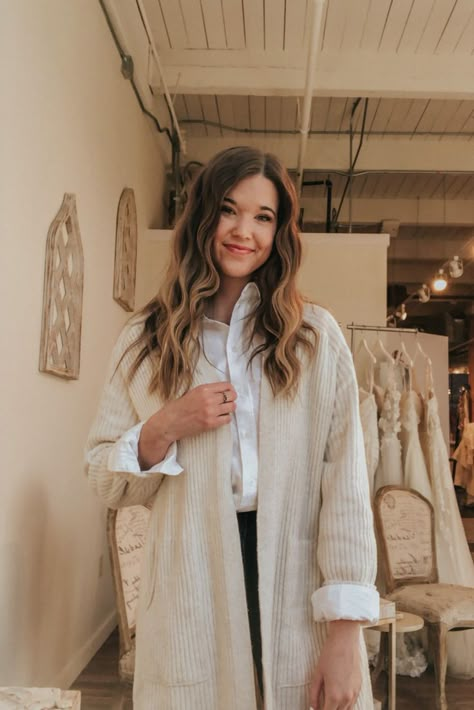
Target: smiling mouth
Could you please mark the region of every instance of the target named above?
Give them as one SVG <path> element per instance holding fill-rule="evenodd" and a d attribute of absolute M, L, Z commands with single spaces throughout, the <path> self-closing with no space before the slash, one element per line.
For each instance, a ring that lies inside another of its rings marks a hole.
<path fill-rule="evenodd" d="M 234 254 L 245 255 L 254 253 L 253 252 L 253 250 L 248 248 L 233 244 L 224 244 L 225 248 L 229 251 Z"/>

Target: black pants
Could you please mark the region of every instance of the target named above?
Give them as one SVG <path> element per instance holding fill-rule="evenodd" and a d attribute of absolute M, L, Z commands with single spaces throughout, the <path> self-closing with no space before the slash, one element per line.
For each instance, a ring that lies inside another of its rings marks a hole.
<path fill-rule="evenodd" d="M 256 511 L 237 513 L 239 525 L 241 546 L 245 580 L 249 622 L 253 656 L 260 692 L 263 698 L 263 681 L 259 600 L 258 591 L 257 537 L 257 515 Z"/>

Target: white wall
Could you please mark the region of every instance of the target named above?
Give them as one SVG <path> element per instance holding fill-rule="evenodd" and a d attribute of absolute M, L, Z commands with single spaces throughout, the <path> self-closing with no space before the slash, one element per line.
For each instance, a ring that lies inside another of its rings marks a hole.
<path fill-rule="evenodd" d="M 59 0 L 0 0 L 0 44 L 2 109 L 0 113 L 0 201 L 2 337 L 0 350 L 2 459 L 0 487 L 0 685 L 69 685 L 107 636 L 114 622 L 114 604 L 105 536 L 105 510 L 89 489 L 83 471 L 83 445 L 96 407 L 111 346 L 128 315 L 112 300 L 115 228 L 118 199 L 125 185 L 135 189 L 140 234 L 149 226 L 161 226 L 164 165 L 170 158 L 168 143 L 141 112 L 128 82 L 121 77 L 119 57 L 97 0 L 66 2 Z M 65 192 L 75 192 L 85 257 L 85 279 L 80 380 L 71 383 L 37 371 L 38 367 L 45 244 L 49 226 L 60 206 Z M 147 257 L 139 247 L 138 284 Z M 141 285 L 137 301 L 144 301 Z M 103 573 L 98 575 L 102 557 Z"/>
<path fill-rule="evenodd" d="M 380 325 L 385 323 L 387 298 L 387 251 L 389 240 L 388 235 L 376 234 L 318 234 L 304 233 L 303 238 L 303 261 L 299 279 L 299 285 L 304 295 L 330 311 L 343 327 L 350 323 L 369 325 Z"/>

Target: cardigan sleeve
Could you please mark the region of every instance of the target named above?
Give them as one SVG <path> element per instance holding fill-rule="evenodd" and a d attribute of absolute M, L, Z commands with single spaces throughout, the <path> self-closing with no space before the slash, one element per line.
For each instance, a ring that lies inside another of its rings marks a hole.
<path fill-rule="evenodd" d="M 322 502 L 320 514 L 318 545 L 318 561 L 323 577 L 323 586 L 312 594 L 313 614 L 316 621 L 327 621 L 342 619 L 376 621 L 379 614 L 379 596 L 374 584 L 376 569 L 376 548 L 362 431 L 360 423 L 357 386 L 351 354 L 339 329 L 339 350 L 336 363 L 336 390 L 329 434 L 324 457 L 322 483 Z"/>
<path fill-rule="evenodd" d="M 124 371 L 125 367 L 123 355 L 129 343 L 134 341 L 129 327 L 120 336 L 113 351 L 105 384 L 95 420 L 90 431 L 86 446 L 86 471 L 91 487 L 104 500 L 108 507 L 115 508 L 140 504 L 145 505 L 156 493 L 163 479 L 163 474 L 170 473 L 169 466 L 173 464 L 173 451 L 169 451 L 166 458 L 147 472 L 140 471 L 137 448 L 139 435 L 142 426 L 130 395 L 129 385 Z"/>

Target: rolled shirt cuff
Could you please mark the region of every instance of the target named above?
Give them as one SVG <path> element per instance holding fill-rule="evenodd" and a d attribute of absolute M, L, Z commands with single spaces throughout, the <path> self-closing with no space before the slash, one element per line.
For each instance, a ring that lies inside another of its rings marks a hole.
<path fill-rule="evenodd" d="M 313 609 L 314 620 L 319 622 L 324 621 L 347 620 L 364 621 L 375 623 L 379 617 L 379 593 L 373 585 L 367 585 L 352 583 L 341 583 L 339 584 L 328 584 L 320 588 L 313 593 L 311 598 Z"/>
<path fill-rule="evenodd" d="M 151 476 L 153 474 L 178 475 L 184 470 L 177 461 L 177 445 L 174 441 L 168 449 L 164 459 L 147 470 L 141 470 L 138 458 L 138 444 L 142 427 L 145 422 L 141 422 L 125 432 L 117 441 L 112 448 L 108 457 L 108 469 L 113 472 L 128 473 L 144 478 Z"/>

